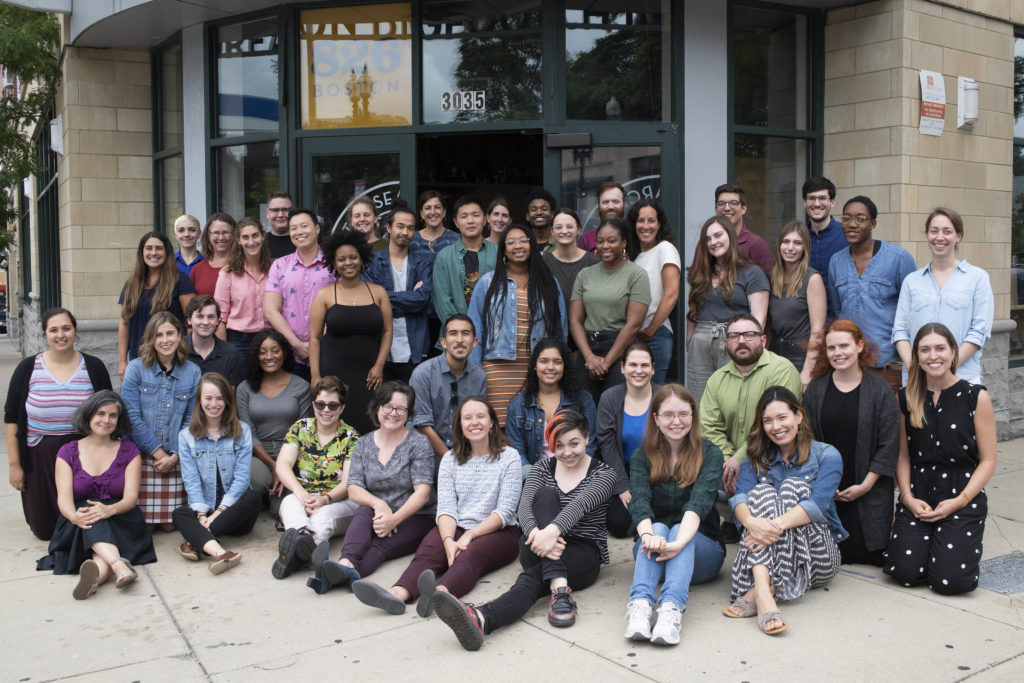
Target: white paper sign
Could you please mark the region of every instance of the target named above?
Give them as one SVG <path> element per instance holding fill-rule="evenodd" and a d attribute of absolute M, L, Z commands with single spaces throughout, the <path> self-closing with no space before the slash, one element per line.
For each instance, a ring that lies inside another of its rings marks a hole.
<path fill-rule="evenodd" d="M 946 106 L 946 101 L 943 77 L 941 73 L 924 70 L 920 70 L 920 80 L 922 97 L 919 133 L 928 135 L 941 136 L 943 130 Z"/>

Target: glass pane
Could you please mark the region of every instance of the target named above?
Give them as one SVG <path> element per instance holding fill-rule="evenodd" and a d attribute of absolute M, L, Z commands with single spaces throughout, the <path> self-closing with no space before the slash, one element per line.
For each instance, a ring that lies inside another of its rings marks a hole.
<path fill-rule="evenodd" d="M 1015 66 L 1014 91 L 1014 137 L 1024 139 L 1024 37 L 1017 37 L 1015 40 L 1015 56 L 1014 60 Z"/>
<path fill-rule="evenodd" d="M 1011 276 L 1011 295 L 1010 299 L 1011 317 L 1018 325 L 1011 337 L 1010 357 L 1024 357 L 1024 145 L 1015 145 L 1013 149 L 1013 207 L 1011 223 L 1012 237 Z"/>
<path fill-rule="evenodd" d="M 808 41 L 807 18 L 803 15 L 737 6 L 734 11 L 734 25 L 732 41 L 734 94 L 734 116 L 736 124 L 805 130 L 809 124 L 808 77 Z"/>
<path fill-rule="evenodd" d="M 222 27 L 217 30 L 217 136 L 228 136 L 279 131 L 278 118 L 278 25 L 275 19 L 261 19 Z"/>
<path fill-rule="evenodd" d="M 183 159 L 181 155 L 177 155 L 163 159 L 161 163 L 161 175 L 163 198 L 161 225 L 166 234 L 173 235 L 173 225 L 175 220 L 184 213 L 183 168 Z"/>
<path fill-rule="evenodd" d="M 609 181 L 621 183 L 625 191 L 627 206 L 642 198 L 660 198 L 661 182 L 661 151 L 659 146 L 599 147 L 562 151 L 561 166 L 562 170 L 561 195 L 562 205 L 575 209 L 583 223 L 584 231 L 596 228 L 599 222 L 597 189 L 602 184 Z"/>
<path fill-rule="evenodd" d="M 429 0 L 423 3 L 422 47 L 423 57 L 423 118 L 426 123 L 540 119 L 542 110 L 541 12 L 539 2 L 525 2 L 517 5 L 516 10 L 505 13 L 493 9 L 494 3 L 471 2 L 453 3 L 446 0 Z"/>
<path fill-rule="evenodd" d="M 666 121 L 671 117 L 671 25 L 669 3 L 654 3 L 624 0 L 600 3 L 601 10 L 590 9 L 596 5 L 592 1 L 570 0 L 566 12 L 566 114 L 568 119 Z"/>
<path fill-rule="evenodd" d="M 746 228 L 766 239 L 770 249 L 774 249 L 774 245 L 779 229 L 787 222 L 804 218 L 801 190 L 802 184 L 809 175 L 809 142 L 805 140 L 744 135 L 737 134 L 735 138 L 734 159 L 734 179 L 745 191 L 748 210 L 744 220 Z"/>
<path fill-rule="evenodd" d="M 238 219 L 248 215 L 262 221 L 264 213 L 260 208 L 265 207 L 269 193 L 281 189 L 278 146 L 278 142 L 264 142 L 252 144 L 218 148 L 218 169 L 221 195 L 218 199 L 216 210 L 223 211 Z"/>
<path fill-rule="evenodd" d="M 371 198 L 381 219 L 400 194 L 400 154 L 396 153 L 320 156 L 313 158 L 314 198 L 314 209 L 320 220 L 322 235 L 347 226 L 344 222 L 349 207 L 354 200 L 364 196 Z M 382 226 L 378 225 L 379 234 Z"/>
<path fill-rule="evenodd" d="M 182 146 L 183 142 L 182 130 L 183 126 L 182 61 L 182 45 L 178 43 L 164 51 L 161 56 L 161 94 L 162 106 L 161 119 L 162 149 Z"/>
<path fill-rule="evenodd" d="M 402 3 L 310 10 L 301 11 L 300 47 L 302 127 L 307 129 L 410 125 L 412 120 L 411 69 L 411 4 Z"/>

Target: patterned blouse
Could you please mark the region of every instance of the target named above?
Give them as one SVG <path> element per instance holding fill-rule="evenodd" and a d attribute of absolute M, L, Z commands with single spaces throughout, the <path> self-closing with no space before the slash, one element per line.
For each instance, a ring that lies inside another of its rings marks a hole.
<path fill-rule="evenodd" d="M 321 445 L 317 432 L 316 417 L 303 418 L 294 423 L 285 436 L 285 442 L 298 448 L 297 468 L 298 477 L 306 491 L 310 493 L 326 493 L 335 487 L 341 479 L 345 461 L 349 459 L 359 436 L 357 431 L 343 421 L 339 420 L 336 436 L 325 445 Z"/>
<path fill-rule="evenodd" d="M 36 356 L 35 363 L 29 382 L 29 390 L 26 403 L 27 427 L 27 446 L 35 446 L 46 436 L 75 433 L 70 420 L 78 408 L 93 392 L 93 387 L 88 375 L 84 358 L 79 353 L 79 366 L 70 378 L 64 383 L 59 382 L 48 369 L 41 353 Z"/>

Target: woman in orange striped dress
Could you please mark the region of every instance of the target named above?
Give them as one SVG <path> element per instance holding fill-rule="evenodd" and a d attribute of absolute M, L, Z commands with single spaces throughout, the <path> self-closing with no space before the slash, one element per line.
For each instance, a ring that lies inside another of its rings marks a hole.
<path fill-rule="evenodd" d="M 468 313 L 476 327 L 479 341 L 469 359 L 484 368 L 487 376 L 487 399 L 496 411 L 500 427 L 504 428 L 507 404 L 521 388 L 526 377 L 532 350 L 541 339 L 554 336 L 565 340 L 567 336 L 567 321 L 564 301 L 557 281 L 544 262 L 531 231 L 521 224 L 509 226 L 501 242 L 495 270 L 481 276 L 473 292 Z"/>

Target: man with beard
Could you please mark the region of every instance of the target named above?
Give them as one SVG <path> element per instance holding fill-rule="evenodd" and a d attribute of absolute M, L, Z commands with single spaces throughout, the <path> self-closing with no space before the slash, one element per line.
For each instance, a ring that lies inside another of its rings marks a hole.
<path fill-rule="evenodd" d="M 430 307 L 432 288 L 432 259 L 425 253 L 410 254 L 409 247 L 416 230 L 416 216 L 404 203 L 399 203 L 392 209 L 387 227 L 389 237 L 386 248 L 374 254 L 363 276 L 365 280 L 380 285 L 387 291 L 393 314 L 393 339 L 389 358 L 384 369 L 384 379 L 409 382 L 414 367 L 425 357 L 430 344 L 427 319 Z"/>
<path fill-rule="evenodd" d="M 625 207 L 625 196 L 624 189 L 621 184 L 609 181 L 600 185 L 597 191 L 598 203 L 599 225 L 609 218 L 616 218 L 624 221 Z M 578 240 L 578 246 L 588 252 L 594 252 L 596 248 L 597 227 L 585 232 Z"/>
<path fill-rule="evenodd" d="M 417 366 L 412 374 L 410 383 L 416 395 L 414 413 L 411 417 L 412 425 L 428 438 L 438 460 L 451 448 L 453 441 L 452 427 L 460 403 L 471 396 L 481 396 L 486 394 L 486 374 L 480 366 L 467 362 L 470 353 L 477 343 L 475 325 L 466 314 L 453 314 L 445 323 L 440 342 L 445 353 L 428 360 Z"/>
<path fill-rule="evenodd" d="M 542 253 L 548 253 L 553 250 L 556 245 L 551 236 L 552 223 L 556 206 L 555 197 L 542 186 L 537 186 L 532 189 L 527 197 L 527 207 L 526 216 L 527 222 L 532 229 L 537 243 L 541 249 Z"/>
<path fill-rule="evenodd" d="M 739 314 L 729 320 L 726 327 L 725 346 L 731 361 L 713 373 L 707 383 L 700 405 L 700 420 L 701 434 L 721 449 L 724 459 L 721 498 L 727 499 L 734 495 L 741 462 L 745 458 L 747 437 L 758 401 L 767 388 L 778 385 L 788 388 L 799 398 L 802 393 L 802 384 L 799 373 L 790 361 L 765 349 L 766 340 L 760 323 L 750 314 Z M 739 535 L 736 527 L 729 519 L 721 525 L 726 542 L 737 542 Z M 728 510 L 727 504 L 724 509 L 719 505 L 721 513 Z"/>

